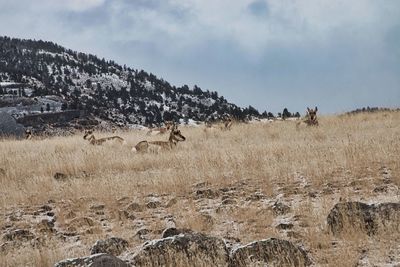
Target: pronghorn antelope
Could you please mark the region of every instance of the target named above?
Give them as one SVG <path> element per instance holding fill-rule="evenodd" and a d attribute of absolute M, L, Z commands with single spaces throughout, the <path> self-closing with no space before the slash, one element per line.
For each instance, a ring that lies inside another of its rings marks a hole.
<path fill-rule="evenodd" d="M 232 124 L 233 126 L 233 120 L 231 116 L 230 116 L 224 119 L 224 125 L 223 129 L 226 130 L 231 130 Z"/>
<path fill-rule="evenodd" d="M 317 113 L 318 109 L 316 106 L 315 109 L 310 109 L 308 106 L 307 108 L 306 115 L 305 119 L 297 123 L 297 126 L 300 126 L 301 123 L 305 123 L 308 126 L 317 126 L 319 125 L 317 117 Z"/>
<path fill-rule="evenodd" d="M 167 121 L 164 123 L 165 125 L 164 127 L 154 128 L 149 130 L 146 135 L 156 135 L 163 134 L 170 130 L 173 126 L 175 124 L 171 121 Z"/>
<path fill-rule="evenodd" d="M 25 139 L 27 140 L 31 140 L 32 138 L 32 134 L 31 130 L 27 129 L 25 132 Z"/>
<path fill-rule="evenodd" d="M 233 118 L 230 116 L 229 116 L 222 119 L 222 122 L 213 124 L 212 122 L 208 121 L 206 121 L 204 125 L 205 125 L 204 131 L 206 132 L 209 130 L 213 131 L 211 130 L 219 129 L 224 131 L 225 130 L 231 130 L 232 126 L 234 122 Z"/>
<path fill-rule="evenodd" d="M 86 130 L 84 135 L 83 138 L 83 139 L 88 140 L 91 145 L 101 145 L 106 142 L 110 140 L 115 140 L 121 143 L 125 142 L 124 141 L 124 139 L 118 136 L 114 136 L 97 139 L 95 137 L 93 133 L 93 130 Z"/>
<path fill-rule="evenodd" d="M 181 141 L 185 141 L 186 139 L 181 133 L 181 131 L 176 127 L 178 126 L 173 126 L 171 130 L 170 135 L 168 141 L 142 141 L 132 148 L 132 151 L 137 152 L 148 152 L 149 150 L 153 152 L 158 152 L 161 150 L 170 150 L 177 145 L 177 143 Z"/>
<path fill-rule="evenodd" d="M 210 121 L 206 121 L 204 124 L 206 128 L 212 128 L 213 126 L 211 122 Z"/>
<path fill-rule="evenodd" d="M 205 121 L 204 126 L 206 127 L 202 130 L 204 130 L 204 132 L 211 131 L 215 130 L 217 128 L 209 121 Z"/>

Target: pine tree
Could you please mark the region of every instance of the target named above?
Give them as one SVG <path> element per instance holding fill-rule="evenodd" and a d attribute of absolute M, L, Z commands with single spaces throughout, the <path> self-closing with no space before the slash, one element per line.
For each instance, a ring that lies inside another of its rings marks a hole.
<path fill-rule="evenodd" d="M 284 108 L 282 115 L 283 120 L 284 119 L 292 117 L 292 115 L 288 110 L 287 108 Z"/>

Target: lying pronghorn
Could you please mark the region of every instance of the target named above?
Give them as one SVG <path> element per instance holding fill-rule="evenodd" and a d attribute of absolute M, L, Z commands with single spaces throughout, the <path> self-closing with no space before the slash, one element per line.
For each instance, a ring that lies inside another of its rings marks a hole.
<path fill-rule="evenodd" d="M 84 133 L 83 139 L 88 140 L 91 145 L 101 145 L 107 141 L 110 140 L 115 140 L 121 143 L 124 143 L 124 139 L 118 136 L 114 136 L 97 139 L 95 137 L 93 133 L 93 130 L 85 130 L 85 135 Z"/>
<path fill-rule="evenodd" d="M 148 152 L 149 150 L 153 152 L 157 152 L 161 150 L 170 150 L 174 147 L 176 146 L 179 141 L 184 141 L 187 139 L 182 135 L 180 130 L 178 130 L 177 126 L 173 126 L 171 130 L 170 135 L 168 141 L 142 141 L 132 148 L 132 151 L 137 152 Z"/>
<path fill-rule="evenodd" d="M 315 109 L 311 109 L 307 107 L 306 115 L 305 119 L 297 123 L 297 126 L 300 126 L 301 123 L 305 123 L 308 126 L 317 126 L 319 125 L 317 117 L 317 113 L 318 109 L 316 106 Z"/>
<path fill-rule="evenodd" d="M 173 125 L 173 122 L 171 121 L 166 121 L 164 127 L 154 128 L 149 130 L 146 135 L 156 135 L 163 134 L 170 130 Z"/>

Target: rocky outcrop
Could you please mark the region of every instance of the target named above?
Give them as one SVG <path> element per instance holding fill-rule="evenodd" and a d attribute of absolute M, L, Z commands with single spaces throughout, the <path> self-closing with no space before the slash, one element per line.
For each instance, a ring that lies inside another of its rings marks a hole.
<path fill-rule="evenodd" d="M 336 204 L 327 217 L 327 222 L 330 229 L 333 234 L 337 235 L 341 233 L 356 230 L 363 232 L 369 235 L 373 235 L 385 230 L 392 231 L 390 230 L 400 231 L 400 203 L 386 203 L 371 205 L 359 202 L 346 202 Z"/>
<path fill-rule="evenodd" d="M 189 234 L 193 233 L 193 231 L 189 229 L 178 229 L 174 227 L 173 227 L 165 229 L 162 233 L 162 238 L 165 238 L 178 235 L 181 234 Z"/>
<path fill-rule="evenodd" d="M 22 125 L 17 123 L 15 119 L 10 115 L 4 112 L 0 112 L 0 136 L 11 136 L 19 138 L 23 138 L 25 134 L 25 129 Z"/>
<path fill-rule="evenodd" d="M 86 257 L 69 259 L 67 259 L 59 262 L 54 265 L 54 267 L 130 267 L 130 265 L 118 258 L 114 256 L 106 254 L 97 254 Z"/>
<path fill-rule="evenodd" d="M 284 215 L 290 212 L 290 207 L 282 203 L 277 201 L 277 203 L 276 201 L 272 207 L 273 213 L 274 211 L 275 216 Z"/>
<path fill-rule="evenodd" d="M 128 246 L 129 245 L 127 241 L 121 238 L 116 237 L 112 237 L 104 240 L 99 240 L 95 243 L 91 249 L 90 253 L 93 255 L 93 254 L 104 253 L 116 256 L 120 255 Z"/>
<path fill-rule="evenodd" d="M 21 229 L 17 229 L 17 230 L 10 231 L 4 234 L 2 238 L 5 241 L 28 241 L 34 239 L 35 237 L 32 232 L 28 231 L 30 230 Z"/>
<path fill-rule="evenodd" d="M 141 249 L 134 256 L 133 261 L 136 266 L 228 266 L 229 262 L 229 253 L 223 240 L 215 237 L 211 237 L 200 233 L 188 233 L 186 234 L 181 234 L 169 237 L 163 239 L 155 240 L 145 243 Z"/>
<path fill-rule="evenodd" d="M 231 266 L 239 267 L 240 266 L 307 266 L 311 264 L 311 262 L 304 250 L 294 245 L 289 241 L 272 238 L 265 240 L 257 241 L 234 249 L 231 254 Z"/>
<path fill-rule="evenodd" d="M 207 189 L 200 189 L 195 192 L 195 199 L 207 198 L 208 199 L 214 199 L 219 197 L 219 192 L 215 190 L 209 188 Z"/>

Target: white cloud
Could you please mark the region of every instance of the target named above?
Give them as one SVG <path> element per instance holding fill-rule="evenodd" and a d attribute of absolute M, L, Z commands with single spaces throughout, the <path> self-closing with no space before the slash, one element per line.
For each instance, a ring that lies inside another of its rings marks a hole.
<path fill-rule="evenodd" d="M 211 40 L 220 40 L 234 43 L 246 52 L 258 54 L 271 46 L 288 46 L 297 45 L 309 42 L 328 43 L 338 34 L 346 34 L 348 38 L 354 38 L 360 41 L 366 41 L 366 39 L 379 39 L 389 25 L 399 21 L 393 18 L 397 13 L 390 8 L 399 6 L 395 1 L 355 0 L 351 1 L 345 0 L 264 0 L 267 7 L 267 13 L 263 16 L 256 16 L 249 11 L 249 7 L 255 0 L 167 0 L 155 2 L 151 5 L 135 6 L 127 1 L 116 1 L 110 2 L 114 16 L 115 25 L 110 25 L 117 39 L 124 39 L 151 42 L 155 40 L 173 41 L 176 48 L 189 48 L 203 42 L 207 42 Z M 122 17 L 131 25 L 124 25 L 118 24 Z"/>
<path fill-rule="evenodd" d="M 113 41 L 135 41 L 152 43 L 170 52 L 194 49 L 199 45 L 213 41 L 227 42 L 237 47 L 245 53 L 256 56 L 272 47 L 289 47 L 309 44 L 328 45 L 338 37 L 351 39 L 353 43 L 362 42 L 366 43 L 379 42 L 388 29 L 399 22 L 399 5 L 397 0 L 234 0 L 159 0 L 66 0 L 62 1 L 42 0 L 40 6 L 29 0 L 12 1 L 0 0 L 0 9 L 12 6 L 21 8 L 20 15 L 3 14 L 4 19 L 19 25 L 36 26 L 33 32 L 45 33 L 49 28 L 58 35 L 79 33 L 81 37 L 85 32 L 94 35 L 99 31 Z M 76 28 L 66 21 L 60 22 L 57 15 L 70 11 L 87 16 L 84 12 L 102 6 L 110 18 L 102 24 L 83 24 Z M 265 2 L 265 15 L 253 14 L 248 8 L 255 3 Z"/>
<path fill-rule="evenodd" d="M 105 2 L 105 0 L 53 0 L 41 0 L 41 4 L 39 5 L 58 10 L 66 10 L 78 12 L 84 11 L 93 8 L 103 5 Z"/>

